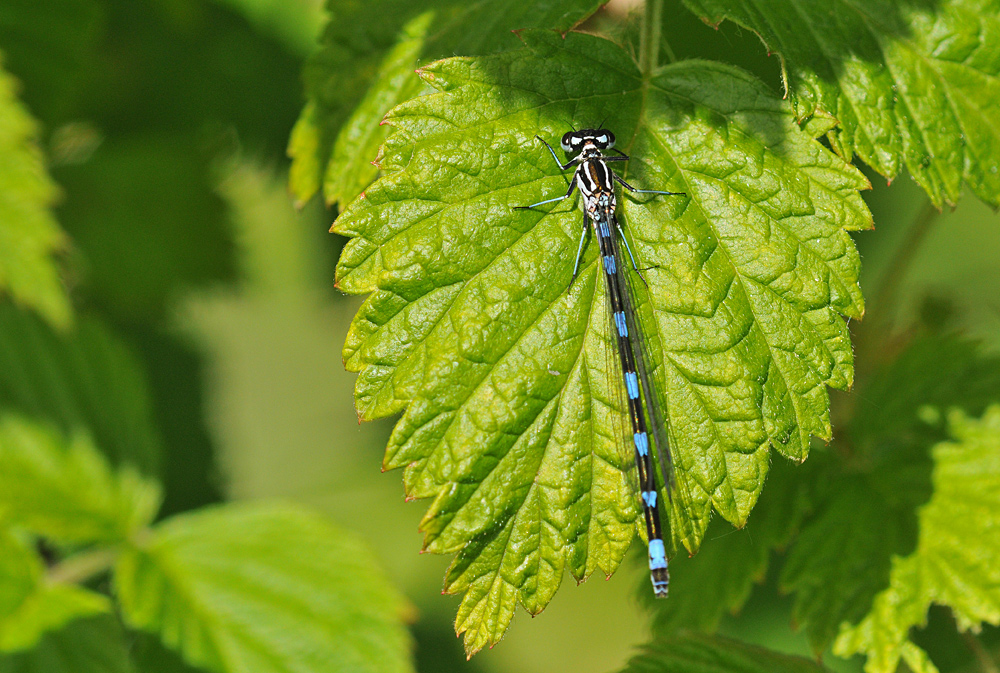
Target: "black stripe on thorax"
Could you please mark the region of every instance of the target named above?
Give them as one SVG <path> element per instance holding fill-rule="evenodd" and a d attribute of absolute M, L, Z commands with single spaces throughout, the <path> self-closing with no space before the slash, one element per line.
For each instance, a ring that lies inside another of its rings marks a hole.
<path fill-rule="evenodd" d="M 579 189 L 584 196 L 591 196 L 600 191 L 613 191 L 613 179 L 611 171 L 605 162 L 598 159 L 591 159 L 583 162 L 577 172 L 577 177 Z"/>

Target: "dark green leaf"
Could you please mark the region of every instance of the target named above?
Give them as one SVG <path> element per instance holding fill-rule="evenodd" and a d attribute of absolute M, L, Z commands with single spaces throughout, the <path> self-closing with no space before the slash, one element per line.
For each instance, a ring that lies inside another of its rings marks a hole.
<path fill-rule="evenodd" d="M 958 406 L 970 414 L 979 415 L 992 402 L 1000 401 L 1000 358 L 988 355 L 979 344 L 954 335 L 926 334 L 915 337 L 899 354 L 873 374 L 851 398 L 852 416 L 850 439 L 855 449 L 865 455 L 872 456 L 884 451 L 886 442 L 897 444 L 922 440 L 928 424 L 919 418 L 933 408 L 941 412 Z"/>
<path fill-rule="evenodd" d="M 978 630 L 982 623 L 1000 624 L 1000 545 L 1000 406 L 992 406 L 980 420 L 972 419 L 957 411 L 950 413 L 949 423 L 955 441 L 938 444 L 934 449 L 933 496 L 919 512 L 919 542 L 913 555 L 894 559 L 889 586 L 876 597 L 870 613 L 856 626 L 844 626 L 833 650 L 842 657 L 862 652 L 868 656 L 868 673 L 893 673 L 902 659 L 916 673 L 937 673 L 926 654 L 909 639 L 910 628 L 926 623 L 927 608 L 934 603 L 950 607 L 960 630 Z"/>
<path fill-rule="evenodd" d="M 65 328 L 70 320 L 70 304 L 52 255 L 65 246 L 64 235 L 49 210 L 56 197 L 56 187 L 48 175 L 42 156 L 36 144 L 37 129 L 35 124 L 16 96 L 17 85 L 12 77 L 0 68 L 0 193 L 0 291 L 13 297 L 17 302 L 35 309 L 54 325 Z"/>
<path fill-rule="evenodd" d="M 74 119 L 74 108 L 79 105 L 86 80 L 91 73 L 100 34 L 102 6 L 97 0 L 5 0 L 0 11 L 0 50 L 6 52 L 8 69 L 24 84 L 24 100 L 39 119 L 50 128 Z"/>
<path fill-rule="evenodd" d="M 393 672 L 410 670 L 407 633 L 401 623 L 404 601 L 377 571 L 371 553 L 353 538 L 316 515 L 291 506 L 255 504 L 218 507 L 175 517 L 158 526 L 142 545 L 123 554 L 115 570 L 115 583 L 125 619 L 131 626 L 158 634 L 167 646 L 179 651 L 188 662 L 218 673 L 244 672 L 269 673 Z"/>
<path fill-rule="evenodd" d="M 113 616 L 100 616 L 73 621 L 60 630 L 46 634 L 38 645 L 30 651 L 0 657 L 0 673 L 134 673 L 135 670 L 129 660 L 125 642 L 118 621 Z"/>
<path fill-rule="evenodd" d="M 155 483 L 142 478 L 128 465 L 116 474 L 86 436 L 79 435 L 68 441 L 55 431 L 15 417 L 0 417 L 0 514 L 6 520 L 52 540 L 76 543 L 122 541 L 153 520 L 159 506 L 159 489 Z"/>
<path fill-rule="evenodd" d="M 56 333 L 32 315 L 0 302 L 0 406 L 33 418 L 44 419 L 59 426 L 66 434 L 85 430 L 115 465 L 130 464 L 149 476 L 159 472 L 161 445 L 152 418 L 147 386 L 142 374 L 141 365 L 107 329 L 94 320 L 82 319 L 70 333 Z"/>
<path fill-rule="evenodd" d="M 375 164 L 376 153 L 388 135 L 390 127 L 381 123 L 385 113 L 396 105 L 417 95 L 427 87 L 414 72 L 433 13 L 429 12 L 419 16 L 405 26 L 398 42 L 386 55 L 380 66 L 373 84 L 338 134 L 324 178 L 323 193 L 327 202 L 347 204 L 375 179 L 378 170 Z"/>
<path fill-rule="evenodd" d="M 938 206 L 958 200 L 964 181 L 984 202 L 1000 205 L 1000 129 L 995 112 L 1000 104 L 1000 0 L 942 0 L 928 3 L 918 0 L 837 0 L 828 3 L 809 0 L 684 0 L 690 9 L 715 25 L 727 18 L 760 34 L 770 50 L 783 55 L 787 86 L 803 118 L 821 109 L 841 122 L 828 136 L 833 147 L 847 159 L 855 153 L 881 174 L 892 179 L 905 166 Z"/>
<path fill-rule="evenodd" d="M 750 596 L 753 584 L 764 580 L 773 550 L 783 548 L 796 532 L 809 506 L 809 482 L 802 469 L 786 461 L 778 461 L 772 466 L 763 492 L 744 530 L 735 532 L 730 525 L 717 520 L 709 527 L 700 551 L 693 559 L 679 553 L 670 563 L 670 601 L 654 601 L 648 590 L 648 584 L 643 582 L 643 594 L 655 608 L 653 623 L 655 633 L 670 633 L 683 629 L 713 632 L 726 614 L 739 612 Z"/>
<path fill-rule="evenodd" d="M 322 48 L 305 69 L 308 103 L 296 127 L 288 153 L 294 158 L 289 184 L 297 200 L 305 202 L 316 192 L 323 174 L 325 200 L 349 202 L 375 177 L 372 170 L 356 175 L 343 171 L 338 164 L 346 152 L 353 162 L 372 162 L 388 131 L 379 127 L 382 118 L 395 103 L 406 99 L 424 86 L 412 72 L 419 62 L 447 56 L 482 54 L 519 47 L 513 30 L 536 27 L 567 31 L 603 5 L 602 0 L 548 0 L 529 4 L 515 0 L 486 3 L 473 3 L 451 0 L 414 3 L 407 0 L 329 1 L 330 21 L 321 40 Z M 350 122 L 340 128 L 350 114 Z"/>
<path fill-rule="evenodd" d="M 181 289 L 227 280 L 233 276 L 233 253 L 223 202 L 213 190 L 213 182 L 203 150 L 195 140 L 182 135 L 151 135 L 125 140 L 106 139 L 85 164 L 63 166 L 56 175 L 66 190 L 66 198 L 60 209 L 61 220 L 83 255 L 85 283 L 83 291 L 96 298 L 103 308 L 114 311 L 121 320 L 158 319 L 170 299 Z"/>
<path fill-rule="evenodd" d="M 843 621 L 854 623 L 866 614 L 876 594 L 888 584 L 891 556 L 913 550 L 912 510 L 895 511 L 867 481 L 853 474 L 834 479 L 825 489 L 827 498 L 817 506 L 817 512 L 804 526 L 787 555 L 781 576 L 782 589 L 795 593 L 794 622 L 804 629 L 814 651 L 821 652 L 831 643 Z M 827 480 L 836 468 L 827 462 Z"/>
<path fill-rule="evenodd" d="M 1000 361 L 983 353 L 977 344 L 949 335 L 924 334 L 914 337 L 900 352 L 887 352 L 888 362 L 869 376 L 851 395 L 842 398 L 850 408 L 851 423 L 837 443 L 838 451 L 814 459 L 805 471 L 812 474 L 815 515 L 808 519 L 790 551 L 781 578 L 783 588 L 795 594 L 794 616 L 816 651 L 823 651 L 832 641 L 843 622 L 856 623 L 869 611 L 876 594 L 889 584 L 892 556 L 911 554 L 917 542 L 917 509 L 930 498 L 931 446 L 943 437 L 937 420 L 946 408 L 959 407 L 980 414 L 989 402 L 997 399 L 1000 388 Z"/>
<path fill-rule="evenodd" d="M 800 129 L 789 109 L 756 80 L 729 67 L 689 61 L 666 67 L 645 87 L 629 56 L 613 44 L 587 35 L 522 32 L 528 48 L 487 58 L 444 60 L 422 71 L 426 81 L 442 91 L 398 106 L 386 119 L 396 130 L 385 145 L 382 177 L 338 218 L 334 230 L 351 237 L 337 268 L 338 287 L 352 293 L 373 292 L 354 321 L 344 352 L 348 369 L 361 372 L 355 394 L 363 419 L 405 411 L 392 436 L 384 465 L 404 467 L 408 495 L 436 498 L 422 524 L 428 551 L 460 552 L 445 587 L 466 594 L 457 620 L 471 652 L 501 637 L 518 599 L 533 613 L 546 606 L 567 568 L 576 579 L 615 570 L 633 537 L 637 511 L 626 473 L 633 457 L 622 449 L 622 385 L 612 372 L 609 327 L 593 244 L 588 247 L 579 278 L 570 283 L 582 216 L 571 203 L 529 211 L 511 209 L 566 192 L 566 181 L 534 134 L 555 140 L 566 130 L 606 123 L 632 158 L 625 176 L 639 187 L 684 191 L 689 196 L 651 199 L 624 197 L 620 208 L 651 288 L 637 297 L 658 386 L 668 403 L 679 489 L 674 501 L 675 542 L 696 550 L 713 507 L 732 523 L 741 527 L 760 493 L 772 445 L 789 458 L 804 459 L 810 435 L 830 437 L 827 386 L 846 387 L 852 378 L 850 343 L 842 315 L 861 315 L 857 254 L 847 231 L 870 227 L 870 216 L 858 193 L 868 181 Z"/>
<path fill-rule="evenodd" d="M 824 673 L 827 669 L 813 661 L 801 657 L 791 656 L 721 637 L 691 634 L 666 638 L 659 638 L 643 648 L 643 652 L 629 661 L 622 673 L 731 673 Z"/>

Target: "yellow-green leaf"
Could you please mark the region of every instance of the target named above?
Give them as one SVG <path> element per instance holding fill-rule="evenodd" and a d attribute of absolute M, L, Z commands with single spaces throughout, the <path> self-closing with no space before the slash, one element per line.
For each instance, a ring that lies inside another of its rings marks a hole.
<path fill-rule="evenodd" d="M 856 626 L 844 625 L 833 649 L 841 657 L 863 652 L 868 658 L 865 670 L 869 673 L 893 673 L 901 659 L 919 673 L 931 673 L 937 670 L 924 652 L 909 639 L 910 628 L 925 624 L 927 610 L 932 603 L 950 607 L 960 629 L 977 631 L 983 623 L 1000 625 L 1000 518 L 1000 405 L 989 408 L 981 419 L 972 419 L 957 411 L 950 413 L 949 422 L 954 440 L 934 446 L 933 496 L 919 512 L 919 541 L 916 551 L 907 557 L 894 559 L 889 587 L 877 596 L 870 613 Z"/>

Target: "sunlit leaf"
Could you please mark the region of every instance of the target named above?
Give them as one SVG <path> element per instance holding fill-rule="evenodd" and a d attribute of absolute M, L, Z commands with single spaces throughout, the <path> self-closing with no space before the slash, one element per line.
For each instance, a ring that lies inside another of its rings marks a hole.
<path fill-rule="evenodd" d="M 1000 129 L 995 112 L 1000 106 L 1000 0 L 943 0 L 935 2 L 876 0 L 836 0 L 827 3 L 810 0 L 684 0 L 688 7 L 715 25 L 727 18 L 759 33 L 771 51 L 778 52 L 784 59 L 787 87 L 798 105 L 797 114 L 807 117 L 819 108 L 841 122 L 828 136 L 833 147 L 848 159 L 855 153 L 885 177 L 894 178 L 904 166 L 927 192 L 936 206 L 957 201 L 964 182 L 985 202 L 1000 205 Z"/>
<path fill-rule="evenodd" d="M 876 597 L 870 613 L 856 626 L 843 625 L 833 650 L 842 657 L 861 652 L 869 657 L 865 669 L 869 673 L 893 673 L 902 659 L 914 672 L 929 673 L 937 670 L 926 654 L 909 639 L 910 628 L 925 624 L 928 606 L 935 604 L 949 606 L 960 630 L 978 630 L 983 623 L 1000 624 L 1000 566 L 995 562 L 1000 556 L 1000 407 L 992 406 L 979 421 L 954 410 L 948 417 L 954 441 L 939 444 L 934 449 L 933 496 L 919 512 L 919 542 L 913 555 L 894 559 L 889 586 Z"/>
<path fill-rule="evenodd" d="M 371 553 L 357 541 L 316 515 L 291 506 L 257 504 L 220 507 L 174 517 L 157 527 L 143 544 L 122 555 L 115 571 L 115 583 L 125 619 L 131 626 L 158 634 L 166 645 L 179 651 L 188 662 L 217 673 L 404 672 L 410 670 L 407 633 L 401 622 L 404 602 L 377 571 Z"/>
<path fill-rule="evenodd" d="M 556 141 L 565 130 L 607 123 L 633 158 L 624 174 L 637 186 L 687 192 L 687 197 L 623 198 L 620 207 L 650 289 L 637 296 L 657 383 L 668 405 L 679 486 L 674 508 L 675 542 L 696 551 L 713 507 L 736 526 L 742 525 L 761 491 L 772 445 L 789 458 L 805 459 L 810 436 L 830 437 L 827 386 L 846 387 L 852 379 L 852 355 L 843 315 L 861 315 L 857 254 L 847 231 L 870 227 L 870 215 L 857 193 L 868 181 L 800 129 L 790 110 L 758 81 L 730 67 L 692 60 L 666 67 L 645 87 L 628 54 L 607 41 L 584 35 L 528 31 L 525 50 L 479 59 L 448 59 L 422 70 L 425 80 L 442 92 L 401 104 L 386 119 L 394 127 L 380 164 L 386 173 L 337 218 L 335 231 L 351 237 L 338 265 L 337 286 L 350 293 L 373 292 L 354 321 L 344 352 L 347 368 L 360 372 L 355 399 L 363 419 L 405 411 L 388 445 L 385 467 L 404 467 L 408 495 L 436 498 L 422 524 L 428 551 L 459 554 L 446 580 L 447 591 L 465 593 L 457 622 L 470 652 L 498 640 L 519 600 L 533 614 L 548 604 L 566 569 L 578 579 L 615 570 L 634 536 L 636 508 L 625 473 L 633 458 L 622 450 L 620 383 L 609 355 L 609 327 L 593 244 L 588 246 L 578 279 L 571 279 L 582 216 L 571 202 L 530 211 L 512 209 L 566 192 L 566 181 L 534 134 Z"/>
<path fill-rule="evenodd" d="M 153 520 L 159 506 L 159 489 L 155 483 L 142 478 L 128 466 L 115 473 L 86 436 L 79 435 L 68 441 L 61 434 L 43 426 L 15 417 L 0 418 L 0 517 L 50 539 L 62 542 L 119 542 Z"/>
<path fill-rule="evenodd" d="M 43 158 L 36 144 L 37 130 L 35 123 L 17 98 L 17 83 L 12 77 L 0 68 L 0 291 L 11 296 L 18 302 L 36 310 L 55 326 L 66 327 L 71 317 L 69 301 L 60 278 L 60 272 L 52 256 L 65 246 L 64 236 L 50 211 L 57 194 L 55 185 L 47 173 Z"/>
<path fill-rule="evenodd" d="M 77 618 L 110 611 L 110 604 L 105 596 L 74 585 L 51 582 L 46 578 L 41 558 L 26 542 L 5 529 L 0 529 L 0 653 L 31 649 L 36 646 L 46 632 L 56 630 Z M 3 510 L 0 505 L 0 519 Z"/>
<path fill-rule="evenodd" d="M 536 27 L 567 31 L 603 5 L 602 0 L 548 0 L 529 4 L 515 0 L 486 3 L 473 3 L 451 0 L 414 3 L 408 0 L 330 1 L 327 8 L 331 18 L 321 40 L 322 47 L 306 68 L 308 102 L 292 136 L 289 152 L 293 159 L 289 185 L 298 202 L 306 202 L 317 191 L 322 177 L 326 202 L 350 202 L 376 175 L 369 168 L 359 173 L 348 172 L 340 163 L 346 159 L 357 164 L 373 161 L 389 130 L 379 127 L 383 117 L 392 106 L 426 87 L 412 72 L 419 63 L 446 56 L 482 54 L 519 47 L 514 30 Z"/>

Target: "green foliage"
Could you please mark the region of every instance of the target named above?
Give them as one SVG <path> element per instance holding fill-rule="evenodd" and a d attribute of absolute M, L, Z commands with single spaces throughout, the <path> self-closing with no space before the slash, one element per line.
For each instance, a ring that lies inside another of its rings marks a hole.
<path fill-rule="evenodd" d="M 855 153 L 882 175 L 893 179 L 904 166 L 926 191 L 935 205 L 957 202 L 964 182 L 982 200 L 1000 206 L 1000 129 L 995 114 L 1000 98 L 1000 52 L 994 40 L 1000 26 L 1000 3 L 996 0 L 943 0 L 923 3 L 917 0 L 839 0 L 831 3 L 808 0 L 683 0 L 690 9 L 715 25 L 727 18 L 758 33 L 770 49 L 783 57 L 787 90 L 792 94 L 800 119 L 816 114 L 830 115 L 839 123 L 826 135 L 832 147 L 848 159 Z"/>
<path fill-rule="evenodd" d="M 64 235 L 49 210 L 58 192 L 47 173 L 43 159 L 36 145 L 37 131 L 35 122 L 16 98 L 17 85 L 11 76 L 0 68 L 0 154 L 3 158 L 0 168 L 0 239 L 0 291 L 8 293 L 18 302 L 36 310 L 55 326 L 67 327 L 71 316 L 70 307 L 53 255 L 65 246 Z"/>
<path fill-rule="evenodd" d="M 955 441 L 941 443 L 934 447 L 933 497 L 919 512 L 919 542 L 913 554 L 894 560 L 888 587 L 877 596 L 871 611 L 859 624 L 842 628 L 834 650 L 843 657 L 860 651 L 868 656 L 867 673 L 892 673 L 902 659 L 915 673 L 936 673 L 937 669 L 924 652 L 910 640 L 909 629 L 925 623 L 928 606 L 938 604 L 950 607 L 960 630 L 978 630 L 983 623 L 1000 624 L 1000 566 L 995 562 L 1000 555 L 1000 405 L 989 408 L 980 420 L 969 418 L 959 411 L 949 413 L 949 426 Z"/>
<path fill-rule="evenodd" d="M 162 313 L 178 288 L 220 281 L 232 274 L 232 244 L 225 230 L 223 201 L 211 189 L 210 175 L 197 140 L 171 133 L 105 140 L 85 164 L 64 166 L 57 174 L 68 193 L 62 210 L 67 229 L 87 256 L 84 270 L 88 283 L 87 293 L 103 306 L 114 307 L 116 320 L 155 316 Z M 129 180 L 117 179 L 128 172 Z M 149 204 L 158 204 L 151 212 Z"/>
<path fill-rule="evenodd" d="M 5 528 L 0 528 L 0 618 L 0 653 L 29 649 L 36 645 L 45 632 L 58 629 L 73 619 L 110 610 L 110 604 L 104 596 L 74 585 L 51 582 L 45 577 L 42 561 L 23 536 Z"/>
<path fill-rule="evenodd" d="M 978 414 L 1000 389 L 1000 360 L 985 354 L 977 345 L 948 334 L 919 334 L 864 381 L 849 401 L 854 405 L 850 423 L 837 447 L 855 453 L 846 459 L 825 451 L 793 471 L 776 465 L 745 532 L 725 535 L 719 526 L 696 559 L 672 562 L 672 600 L 658 607 L 654 622 L 659 630 L 669 632 L 694 626 L 709 631 L 716 629 L 723 613 L 740 611 L 749 596 L 751 584 L 764 578 L 775 550 L 786 550 L 778 576 L 781 588 L 794 596 L 793 617 L 817 653 L 831 644 L 844 624 L 856 624 L 870 612 L 877 594 L 889 585 L 894 557 L 912 553 L 923 530 L 914 511 L 931 497 L 929 448 L 940 436 L 937 424 L 930 424 L 946 407 L 957 404 Z M 928 370 L 943 373 L 943 382 L 927 377 Z M 984 528 L 975 535 L 988 535 Z"/>
<path fill-rule="evenodd" d="M 973 653 L 987 671 L 1000 619 L 997 479 L 1000 403 L 1000 359 L 965 340 L 918 326 L 891 333 L 887 316 L 907 314 L 884 287 L 873 295 L 878 320 L 860 324 L 859 256 L 847 233 L 870 226 L 863 175 L 847 163 L 856 155 L 888 178 L 909 171 L 937 204 L 954 202 L 965 185 L 990 205 L 1000 203 L 999 0 L 682 0 L 646 0 L 642 21 L 593 0 L 473 3 L 450 0 L 328 0 L 329 24 L 305 74 L 307 104 L 290 140 L 292 192 L 300 204 L 318 191 L 342 213 L 334 228 L 350 237 L 336 277 L 342 290 L 371 294 L 355 320 L 344 351 L 365 420 L 401 413 L 383 465 L 404 468 L 407 495 L 433 498 L 421 525 L 427 551 L 454 554 L 444 591 L 461 594 L 457 623 L 468 654 L 501 639 L 519 603 L 535 615 L 548 604 L 566 572 L 576 580 L 616 571 L 639 530 L 618 380 L 593 240 L 577 279 L 570 278 L 582 218 L 574 200 L 516 213 L 511 207 L 561 195 L 568 185 L 534 134 L 554 143 L 567 129 L 607 124 L 633 159 L 614 166 L 637 187 L 685 191 L 670 199 L 622 193 L 618 210 L 649 287 L 634 283 L 656 385 L 667 404 L 679 485 L 670 504 L 672 597 L 656 604 L 653 639 L 627 671 L 823 671 L 818 663 L 682 629 L 734 633 L 778 648 L 788 618 L 804 633 L 802 649 L 864 654 L 869 671 L 965 671 Z M 268 179 L 240 173 L 248 154 L 277 164 L 301 100 L 298 77 L 315 0 L 7 0 L 0 11 L 0 44 L 10 76 L 0 75 L 0 289 L 13 303 L 0 304 L 0 673 L 208 673 L 410 669 L 405 603 L 374 569 L 379 562 L 354 538 L 295 505 L 243 504 L 186 512 L 222 496 L 285 490 L 296 498 L 368 514 L 346 522 L 376 538 L 421 612 L 418 664 L 434 661 L 451 608 L 422 582 L 401 530 L 410 526 L 381 492 L 350 481 L 374 456 L 354 447 L 311 377 L 326 377 L 326 360 L 309 354 L 358 304 L 328 299 L 318 247 Z M 930 217 L 899 237 L 901 193 L 895 184 L 877 235 L 858 237 L 869 275 L 901 290 Z M 545 634 L 559 612 L 530 628 L 545 645 L 505 660 L 519 672 L 615 650 L 606 637 L 613 607 L 573 634 L 573 654 Z M 993 268 L 949 261 L 938 244 L 919 251 L 984 289 L 981 312 L 996 294 Z M 196 320 L 215 341 L 204 357 L 183 340 Z M 202 407 L 228 448 L 215 466 Z M 278 471 L 255 462 L 265 449 L 302 468 Z M 203 290 L 241 275 L 239 306 L 229 293 Z M 871 251 L 904 241 L 886 270 Z M 61 276 L 68 280 L 80 315 L 74 328 Z M 174 311 L 197 289 L 201 313 Z M 943 652 L 942 632 L 973 652 Z M 231 403 L 271 386 L 265 401 Z M 579 673 L 614 668 L 595 659 Z M 526 642 L 512 637 L 502 658 Z"/>
<path fill-rule="evenodd" d="M 158 503 L 158 488 L 127 467 L 114 470 L 88 440 L 79 437 L 67 442 L 53 431 L 10 416 L 0 421 L 0 601 L 0 651 L 38 649 L 32 654 L 1 661 L 13 670 L 31 670 L 37 661 L 63 660 L 63 650 L 76 636 L 58 632 L 78 618 L 111 610 L 108 597 L 75 584 L 114 566 L 113 581 L 124 619 L 130 626 L 151 631 L 193 663 L 219 673 L 239 671 L 409 671 L 407 633 L 400 623 L 406 604 L 384 581 L 365 547 L 318 516 L 291 505 L 232 505 L 176 517 L 150 528 Z M 36 538 L 71 553 L 49 570 L 31 544 Z M 96 653 L 82 672 L 91 671 L 104 656 L 116 661 L 116 648 Z"/>
<path fill-rule="evenodd" d="M 251 671 L 258 673 L 294 671 L 409 671 L 407 653 L 408 635 L 398 622 L 405 603 L 381 581 L 369 552 L 360 544 L 319 517 L 290 506 L 260 505 L 232 505 L 170 519 L 118 560 L 114 580 L 126 620 L 132 626 L 157 633 L 167 645 L 180 651 L 189 662 L 220 673 Z"/>
<path fill-rule="evenodd" d="M 89 317 L 79 319 L 72 330 L 56 332 L 30 314 L 7 304 L 0 304 L 0 407 L 57 425 L 66 433 L 85 431 L 93 437 L 98 447 L 116 464 L 132 465 L 148 476 L 160 471 L 162 444 L 153 420 L 148 386 L 139 361 L 105 325 Z"/>
<path fill-rule="evenodd" d="M 813 661 L 803 658 L 786 655 L 719 637 L 689 634 L 670 638 L 659 638 L 644 647 L 642 653 L 631 659 L 622 673 L 707 673 L 724 670 L 728 673 L 823 673 L 827 669 Z"/>
<path fill-rule="evenodd" d="M 321 39 L 321 49 L 306 68 L 306 84 L 309 101 L 292 134 L 288 153 L 293 159 L 290 181 L 292 193 L 301 204 L 309 200 L 322 184 L 324 197 L 329 204 L 350 202 L 377 174 L 370 169 L 351 170 L 372 160 L 390 130 L 378 125 L 392 106 L 428 89 L 413 72 L 419 63 L 446 56 L 485 54 L 519 46 L 513 30 L 537 27 L 567 31 L 594 12 L 602 4 L 597 0 L 558 0 L 541 4 L 509 0 L 487 3 L 471 3 L 458 0 L 433 0 L 416 4 L 407 0 L 329 0 L 327 8 L 331 18 Z M 427 26 L 433 21 L 434 30 L 426 36 Z"/>
<path fill-rule="evenodd" d="M 48 633 L 43 637 L 39 646 L 31 650 L 0 658 L 0 673 L 139 673 L 146 673 L 146 669 L 138 669 L 132 665 L 123 633 L 117 621 L 111 615 L 80 619 L 72 622 L 62 629 Z"/>
<path fill-rule="evenodd" d="M 546 606 L 567 568 L 576 579 L 615 570 L 633 536 L 636 511 L 624 471 L 633 458 L 619 455 L 618 390 L 605 388 L 609 329 L 591 248 L 575 284 L 570 283 L 580 212 L 568 207 L 522 213 L 509 208 L 564 192 L 565 182 L 532 132 L 556 139 L 564 129 L 606 122 L 633 158 L 627 176 L 639 185 L 687 192 L 686 199 L 626 200 L 622 208 L 650 286 L 642 318 L 657 347 L 652 355 L 671 413 L 671 428 L 682 496 L 673 515 L 676 541 L 696 551 L 713 506 L 732 523 L 742 525 L 760 492 L 772 445 L 789 458 L 804 459 L 810 435 L 830 437 L 826 386 L 845 387 L 851 382 L 851 352 L 842 315 L 861 315 L 857 257 L 847 231 L 870 227 L 869 214 L 857 192 L 867 181 L 796 126 L 788 109 L 751 78 L 733 69 L 703 62 L 682 62 L 664 69 L 646 86 L 626 54 L 608 41 L 586 36 L 525 32 L 526 50 L 486 58 L 445 60 L 422 70 L 423 78 L 442 92 L 399 105 L 386 119 L 396 130 L 384 147 L 381 165 L 387 173 L 337 219 L 335 231 L 352 237 L 338 263 L 338 287 L 349 292 L 372 292 L 351 329 L 345 349 L 347 368 L 361 372 L 356 391 L 359 412 L 368 419 L 406 410 L 391 439 L 384 466 L 404 467 L 408 495 L 436 498 L 422 525 L 430 552 L 461 552 L 447 579 L 446 590 L 467 593 L 457 619 L 471 652 L 497 640 L 509 622 L 516 597 L 533 613 Z"/>
<path fill-rule="evenodd" d="M 754 584 L 763 581 L 768 571 L 773 550 L 785 547 L 798 531 L 811 506 L 810 499 L 811 485 L 809 475 L 789 461 L 776 461 L 771 467 L 765 488 L 755 508 L 746 531 L 738 532 L 718 519 L 708 529 L 705 542 L 697 555 L 688 559 L 680 555 L 670 561 L 671 582 L 670 599 L 657 605 L 653 618 L 654 632 L 671 634 L 683 629 L 714 632 L 726 614 L 739 612 L 750 596 Z M 647 586 L 643 583 L 642 596 L 652 603 Z"/>
<path fill-rule="evenodd" d="M 133 469 L 126 467 L 115 474 L 87 437 L 77 436 L 68 443 L 57 433 L 16 418 L 0 418 L 0 511 L 6 521 L 54 541 L 69 543 L 118 542 L 126 539 L 150 523 L 158 510 L 160 494 L 157 485 L 140 477 Z"/>

